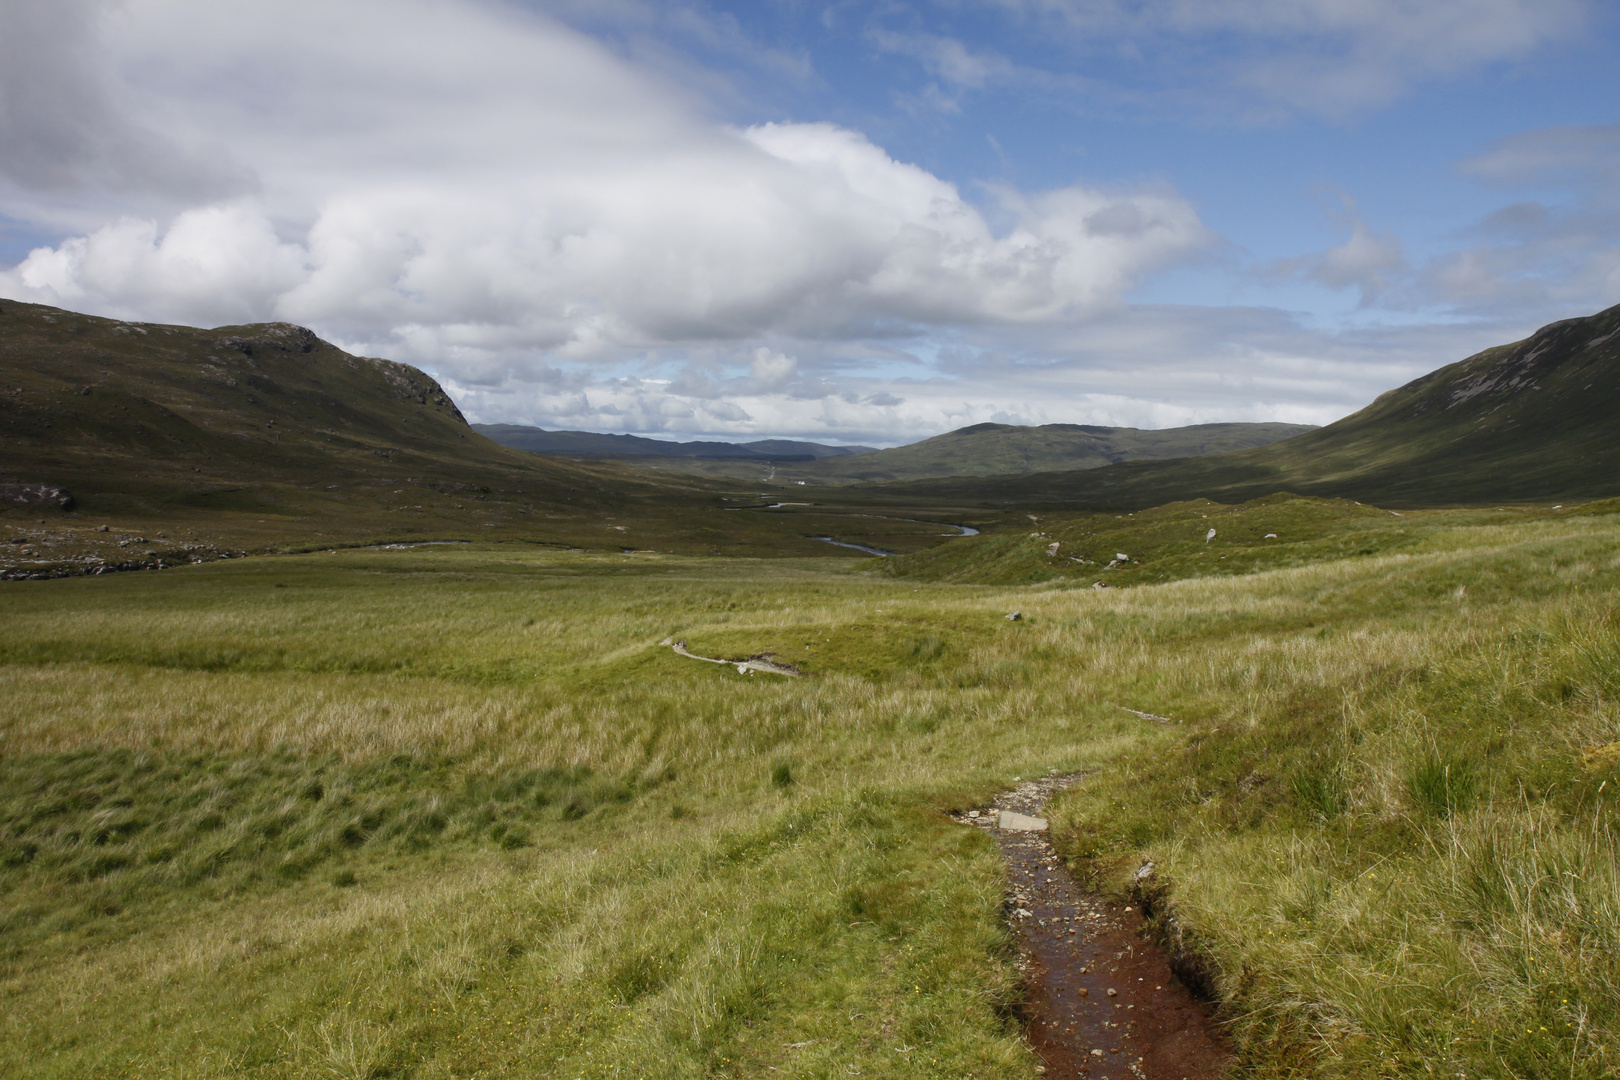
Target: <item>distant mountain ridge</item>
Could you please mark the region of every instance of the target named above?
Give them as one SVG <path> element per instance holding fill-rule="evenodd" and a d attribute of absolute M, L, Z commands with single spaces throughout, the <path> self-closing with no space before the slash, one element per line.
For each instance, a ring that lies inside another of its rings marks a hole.
<path fill-rule="evenodd" d="M 1216 423 L 1161 429 L 1142 429 L 1071 424 L 1023 425 L 980 423 L 917 442 L 848 459 L 821 460 L 783 473 L 789 477 L 823 482 L 856 483 L 902 480 L 917 477 L 975 477 L 1051 471 L 1055 469 L 1094 469 L 1124 461 L 1186 457 L 1262 446 L 1314 431 L 1313 426 L 1278 423 Z"/>
<path fill-rule="evenodd" d="M 598 458 L 672 457 L 772 461 L 807 461 L 821 458 L 872 452 L 875 448 L 862 446 L 835 446 L 803 441 L 776 439 L 739 443 L 716 441 L 677 442 L 635 436 L 567 430 L 548 430 L 526 425 L 498 424 L 473 424 L 473 429 L 504 446 L 533 453 Z"/>
<path fill-rule="evenodd" d="M 583 432 L 551 432 L 515 425 L 473 425 L 474 429 L 504 445 L 543 454 L 617 458 L 660 470 L 736 478 L 837 485 L 959 476 L 970 477 L 1105 466 L 1121 461 L 1187 456 L 1260 446 L 1315 430 L 1312 426 L 1275 423 L 1226 423 L 1153 430 L 1070 424 L 1028 425 L 981 423 L 896 448 L 837 447 L 778 439 L 741 444 L 718 442 L 673 443 L 625 435 L 606 435 Z"/>
<path fill-rule="evenodd" d="M 1278 492 L 1351 498 L 1395 506 L 1451 505 L 1516 500 L 1581 500 L 1620 496 L 1620 309 L 1620 304 L 1593 315 L 1550 323 L 1522 341 L 1493 347 L 1387 392 L 1356 414 L 1284 442 L 1237 452 L 1177 460 L 1125 462 L 1104 469 L 1009 476 L 974 485 L 929 481 L 895 486 L 896 491 L 980 498 L 988 503 L 1134 509 L 1200 496 L 1231 504 Z"/>

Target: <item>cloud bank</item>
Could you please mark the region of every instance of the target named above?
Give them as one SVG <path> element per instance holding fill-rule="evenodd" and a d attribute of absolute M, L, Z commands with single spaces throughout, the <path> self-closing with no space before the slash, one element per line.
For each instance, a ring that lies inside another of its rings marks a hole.
<path fill-rule="evenodd" d="M 453 382 L 480 387 L 547 379 L 556 366 L 692 363 L 747 367 L 758 392 L 800 390 L 861 361 L 901 359 L 848 344 L 912 339 L 938 328 L 1081 321 L 1115 306 L 1142 275 L 1196 254 L 1212 241 L 1193 208 L 1169 187 L 989 192 L 988 215 L 947 181 L 892 158 L 857 132 L 826 123 L 770 123 L 739 129 L 705 119 L 696 103 L 561 24 L 502 5 L 394 0 L 388 3 L 240 5 L 135 0 L 115 8 L 72 4 L 16 28 L 54 41 L 69 74 L 99 71 L 60 140 L 32 138 L 11 161 L 9 181 L 36 204 L 79 205 L 84 189 L 127 167 L 140 176 L 115 219 L 29 255 L 0 279 L 8 296 L 127 317 L 213 324 L 277 318 L 313 325 L 349 345 L 430 364 Z M 221 168 L 154 170 L 142 165 L 183 144 Z M 57 125 L 20 102 L 8 113 L 31 132 Z M 707 405 L 708 414 L 741 424 L 746 408 Z M 150 211 L 165 199 L 184 207 L 164 216 Z M 639 408 L 644 425 L 667 413 Z"/>
<path fill-rule="evenodd" d="M 274 4 L 212 0 L 0 0 L 0 215 L 61 237 L 0 272 L 0 294 L 124 318 L 212 325 L 274 319 L 303 323 L 350 349 L 415 362 L 439 375 L 477 419 L 653 433 L 808 436 L 891 443 L 986 419 L 1160 425 L 1227 419 L 1327 420 L 1434 362 L 1372 333 L 1329 340 L 1272 311 L 1130 305 L 1131 291 L 1160 271 L 1196 264 L 1222 246 L 1184 195 L 1162 181 L 1117 188 L 1081 183 L 1040 191 L 958 185 L 891 155 L 852 127 L 822 122 L 726 123 L 665 64 L 637 64 L 557 20 L 502 0 L 284 0 Z M 1415 55 L 1451 35 L 1425 62 L 1434 70 L 1511 53 L 1501 26 L 1545 38 L 1573 19 L 1573 3 L 1468 0 L 1439 15 L 1389 4 L 1384 23 L 1326 0 L 1149 6 L 1007 2 L 1019 15 L 1159 37 L 1233 32 L 1333 44 L 1346 57 Z M 1413 286 L 1400 242 L 1355 220 L 1345 245 L 1294 261 L 1288 272 L 1330 288 L 1360 288 L 1364 306 Z M 1012 70 L 936 37 L 919 53 L 959 87 L 989 86 Z M 1501 145 L 1470 166 L 1486 177 L 1511 174 L 1536 149 Z M 1467 268 L 1432 268 L 1427 280 L 1466 291 Z M 743 52 L 736 24 L 721 21 L 717 47 Z M 769 66 L 807 80 L 786 55 L 762 53 Z M 1576 152 L 1561 143 L 1538 151 L 1563 162 Z M 1482 23 L 1458 31 L 1464 8 Z"/>

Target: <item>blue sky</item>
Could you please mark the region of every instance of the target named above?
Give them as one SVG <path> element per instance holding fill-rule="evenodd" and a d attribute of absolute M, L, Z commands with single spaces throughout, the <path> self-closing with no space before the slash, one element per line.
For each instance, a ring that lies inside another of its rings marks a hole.
<path fill-rule="evenodd" d="M 213 325 L 274 319 L 302 322 L 349 349 L 413 362 L 438 375 L 475 419 L 657 435 L 899 443 L 982 420 L 1163 425 L 1221 420 L 1331 421 L 1414 376 L 1549 322 L 1620 303 L 1620 17 L 1593 0 L 980 0 L 886 3 L 429 0 L 9 2 L 0 8 L 0 295 L 133 319 Z"/>

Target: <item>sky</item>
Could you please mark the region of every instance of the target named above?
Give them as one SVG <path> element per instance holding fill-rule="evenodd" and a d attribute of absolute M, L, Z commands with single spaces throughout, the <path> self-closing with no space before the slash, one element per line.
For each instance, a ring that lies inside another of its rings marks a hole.
<path fill-rule="evenodd" d="M 893 446 L 980 421 L 1160 427 L 1222 421 L 1331 422 L 1414 377 L 1555 321 L 1620 304 L 1620 6 L 1594 0 L 221 0 L 0 0 L 0 296 L 130 320 L 212 326 L 267 321 L 299 322 L 349 351 L 407 361 L 437 376 L 472 420 L 679 438 L 794 438 Z"/>

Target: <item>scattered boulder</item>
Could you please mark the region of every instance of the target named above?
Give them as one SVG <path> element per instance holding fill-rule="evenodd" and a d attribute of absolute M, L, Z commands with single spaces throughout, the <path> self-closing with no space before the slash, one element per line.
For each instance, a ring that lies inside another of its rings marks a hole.
<path fill-rule="evenodd" d="M 1048 545 L 1046 553 L 1048 557 L 1055 557 L 1058 553 L 1060 546 L 1060 542 L 1055 541 Z"/>
<path fill-rule="evenodd" d="M 1213 527 L 1208 530 L 1206 537 L 1206 544 L 1212 541 L 1217 536 L 1217 530 Z"/>
<path fill-rule="evenodd" d="M 1110 586 L 1103 582 L 1099 581 L 1093 584 L 1092 588 L 1100 590 L 1109 588 Z"/>
<path fill-rule="evenodd" d="M 1022 617 L 1021 612 L 1015 611 L 1004 616 L 1008 621 L 1020 621 Z"/>
<path fill-rule="evenodd" d="M 15 506 L 32 508 L 53 506 L 65 511 L 72 509 L 75 504 L 74 496 L 64 489 L 47 484 L 18 481 L 0 481 L 0 502 Z"/>
<path fill-rule="evenodd" d="M 1130 557 L 1124 553 L 1116 553 L 1115 560 L 1122 563 L 1130 561 Z"/>

